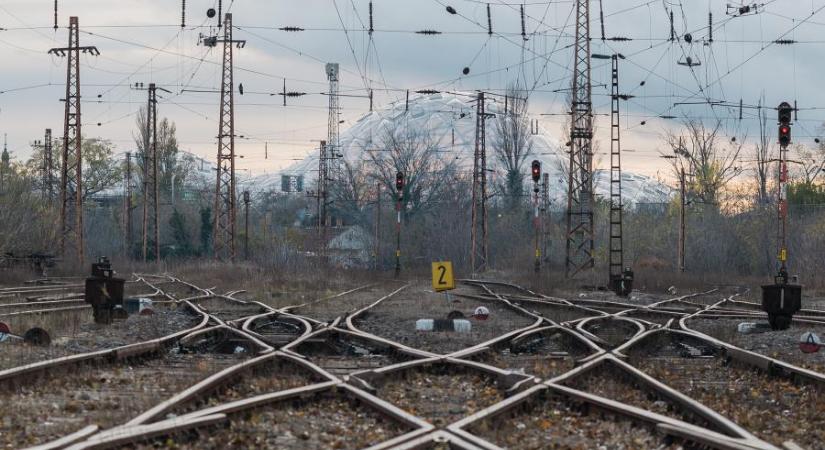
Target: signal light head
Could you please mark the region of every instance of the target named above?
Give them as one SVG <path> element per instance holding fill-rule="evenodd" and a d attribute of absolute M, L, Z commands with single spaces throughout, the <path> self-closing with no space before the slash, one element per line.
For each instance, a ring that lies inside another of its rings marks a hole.
<path fill-rule="evenodd" d="M 531 173 L 533 181 L 537 183 L 540 179 L 541 175 L 541 165 L 540 161 L 536 160 L 533 160 L 531 166 Z"/>
<path fill-rule="evenodd" d="M 396 188 L 399 192 L 403 191 L 404 185 L 404 173 L 400 171 L 398 171 L 396 175 Z"/>
<path fill-rule="evenodd" d="M 787 146 L 791 141 L 791 129 L 790 125 L 784 124 L 779 126 L 779 142 L 781 146 Z"/>
<path fill-rule="evenodd" d="M 792 113 L 793 109 L 788 102 L 782 102 L 778 107 L 778 120 L 780 124 L 785 125 L 789 125 L 791 121 Z"/>

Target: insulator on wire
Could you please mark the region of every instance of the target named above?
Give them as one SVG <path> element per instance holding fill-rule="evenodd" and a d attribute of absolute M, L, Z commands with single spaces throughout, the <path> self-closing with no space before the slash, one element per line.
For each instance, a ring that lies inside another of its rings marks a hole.
<path fill-rule="evenodd" d="M 283 82 L 283 94 L 282 92 L 283 98 L 283 106 L 286 106 L 286 97 L 287 99 L 286 90 L 286 80 L 284 77 Z"/>
<path fill-rule="evenodd" d="M 57 30 L 58 28 L 58 0 L 54 0 L 54 29 Z"/>
<path fill-rule="evenodd" d="M 787 39 L 778 39 L 774 41 L 775 44 L 782 45 L 788 45 L 796 43 L 796 41 L 795 40 Z"/>
<path fill-rule="evenodd" d="M 670 24 L 670 41 L 672 42 L 676 40 L 676 36 L 674 24 L 674 15 L 672 9 L 669 14 Z"/>
<path fill-rule="evenodd" d="M 794 121 L 798 121 L 798 111 L 797 102 L 798 101 L 794 100 Z"/>
<path fill-rule="evenodd" d="M 218 28 L 221 28 L 222 24 L 221 19 L 222 21 L 222 0 L 218 0 L 218 12 L 217 10 L 218 16 Z"/>
<path fill-rule="evenodd" d="M 420 30 L 415 32 L 416 34 L 431 35 L 437 35 L 442 34 L 440 31 L 428 29 L 424 29 L 426 30 Z"/>
<path fill-rule="evenodd" d="M 373 20 L 373 4 L 371 0 L 369 3 L 369 28 L 368 32 L 371 37 L 374 31 Z"/>
<path fill-rule="evenodd" d="M 491 10 L 489 2 L 486 6 L 487 6 L 487 16 L 488 32 L 488 36 L 490 36 L 493 34 L 491 16 Z"/>
<path fill-rule="evenodd" d="M 285 26 L 287 27 L 283 27 L 279 28 L 279 30 L 289 32 L 298 32 L 305 31 L 305 29 L 299 27 L 289 26 Z"/>
<path fill-rule="evenodd" d="M 420 90 L 414 91 L 419 94 L 430 95 L 440 93 L 440 91 L 431 89 L 422 89 L 424 90 Z"/>
<path fill-rule="evenodd" d="M 743 118 L 743 101 L 740 97 L 739 108 L 739 120 L 741 121 Z"/>
<path fill-rule="evenodd" d="M 626 41 L 630 41 L 633 39 L 631 38 L 630 38 L 622 36 L 618 36 L 614 37 L 608 38 L 605 40 L 621 42 Z"/>
<path fill-rule="evenodd" d="M 527 40 L 525 25 L 525 20 L 524 5 L 520 5 L 521 26 L 521 34 L 524 41 L 528 41 Z"/>
<path fill-rule="evenodd" d="M 599 0 L 599 14 L 600 18 L 601 36 L 601 40 L 604 41 L 606 40 L 605 35 L 604 17 L 603 10 L 603 0 Z"/>
<path fill-rule="evenodd" d="M 712 12 L 708 12 L 708 42 L 711 43 L 713 42 L 713 17 Z"/>

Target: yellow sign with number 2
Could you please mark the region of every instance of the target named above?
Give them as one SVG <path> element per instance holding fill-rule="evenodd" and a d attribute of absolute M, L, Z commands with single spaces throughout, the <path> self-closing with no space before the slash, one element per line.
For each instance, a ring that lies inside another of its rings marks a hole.
<path fill-rule="evenodd" d="M 435 291 L 441 291 L 455 289 L 455 280 L 454 280 L 452 263 L 448 261 L 444 261 L 440 262 L 432 262 L 432 285 Z"/>

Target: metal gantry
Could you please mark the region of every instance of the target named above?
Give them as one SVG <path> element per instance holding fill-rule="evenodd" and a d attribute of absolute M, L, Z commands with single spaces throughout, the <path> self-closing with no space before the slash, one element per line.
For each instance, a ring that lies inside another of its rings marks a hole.
<path fill-rule="evenodd" d="M 214 254 L 216 259 L 234 261 L 235 257 L 236 191 L 235 173 L 234 132 L 233 48 L 236 43 L 239 49 L 246 45 L 244 40 L 232 40 L 232 13 L 226 13 L 224 20 L 224 37 L 214 41 L 223 43 L 223 51 L 221 97 L 220 103 L 217 164 L 214 222 Z"/>
<path fill-rule="evenodd" d="M 620 116 L 620 100 L 618 70 L 618 62 L 619 58 L 617 54 L 613 54 L 611 59 L 612 63 L 611 138 L 610 195 L 609 230 L 609 279 L 612 285 L 613 280 L 622 278 L 624 264 L 623 255 L 622 219 L 623 210 L 621 182 L 622 171 L 621 166 Z"/>
<path fill-rule="evenodd" d="M 72 15 L 70 19 L 67 47 L 49 49 L 50 54 L 67 57 L 67 70 L 64 118 L 63 148 L 61 157 L 60 220 L 60 233 L 59 246 L 60 254 L 65 257 L 74 256 L 79 264 L 83 265 L 84 255 L 83 229 L 82 143 L 81 124 L 80 67 L 80 53 L 99 55 L 98 49 L 93 46 L 80 47 L 78 17 Z"/>
<path fill-rule="evenodd" d="M 143 211 L 142 234 L 142 261 L 147 262 L 149 254 L 150 246 L 153 253 L 153 257 L 156 261 L 160 260 L 159 216 L 158 205 L 159 190 L 158 183 L 157 130 L 157 105 L 156 92 L 157 88 L 154 83 L 150 83 L 148 90 L 148 99 L 146 121 L 146 138 L 143 163 Z"/>
<path fill-rule="evenodd" d="M 589 269 L 594 267 L 593 251 L 594 247 L 592 161 L 592 148 L 593 128 L 592 119 L 589 5 L 589 0 L 577 0 L 574 63 L 572 86 L 570 153 L 568 189 L 566 256 L 566 276 L 572 278 Z"/>
<path fill-rule="evenodd" d="M 487 267 L 488 256 L 487 239 L 488 230 L 487 223 L 486 153 L 485 132 L 486 125 L 485 92 L 478 92 L 477 105 L 473 172 L 471 226 L 471 248 L 470 261 L 473 274 L 485 271 Z"/>

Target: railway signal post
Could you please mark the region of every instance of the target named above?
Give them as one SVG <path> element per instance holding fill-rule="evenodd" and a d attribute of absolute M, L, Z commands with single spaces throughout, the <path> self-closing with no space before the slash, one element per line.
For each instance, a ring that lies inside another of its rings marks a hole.
<path fill-rule="evenodd" d="M 401 251 L 400 247 L 401 237 L 401 216 L 403 196 L 404 195 L 405 177 L 403 171 L 398 171 L 396 175 L 396 179 L 397 201 L 396 205 L 397 217 L 396 229 L 397 233 L 396 246 L 396 251 L 395 278 L 400 275 L 401 268 L 400 261 Z"/>
<path fill-rule="evenodd" d="M 790 326 L 793 314 L 801 308 L 801 285 L 790 283 L 787 267 L 787 259 L 788 255 L 786 238 L 788 205 L 787 200 L 788 162 L 787 158 L 788 146 L 791 142 L 791 119 L 794 108 L 787 102 L 782 102 L 778 107 L 778 138 L 780 146 L 779 156 L 778 187 L 778 199 L 777 203 L 778 217 L 778 229 L 777 238 L 778 246 L 777 257 L 779 265 L 778 273 L 774 278 L 774 284 L 762 285 L 762 308 L 768 313 L 768 317 L 771 327 L 776 330 L 784 330 Z"/>
<path fill-rule="evenodd" d="M 541 266 L 541 252 L 540 245 L 541 220 L 539 202 L 539 182 L 541 179 L 541 163 L 537 160 L 533 160 L 531 164 L 531 174 L 533 182 L 534 214 L 535 253 L 534 270 L 536 273 L 540 272 Z"/>

